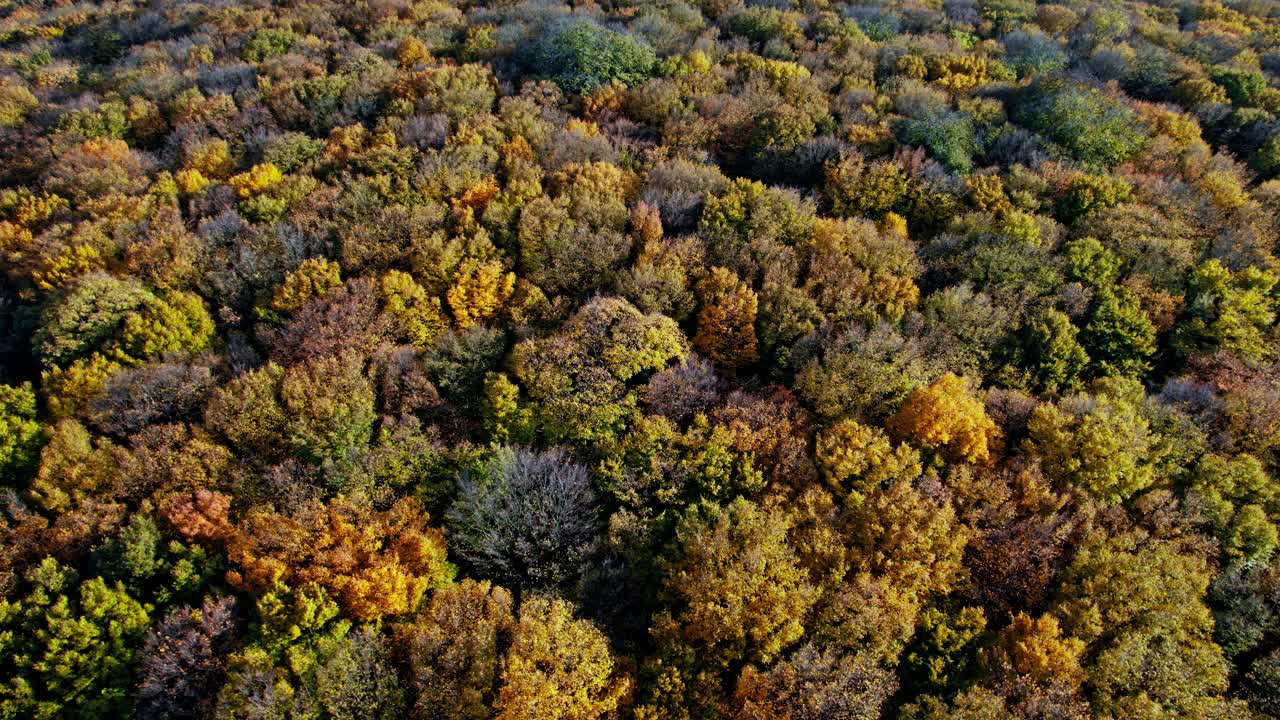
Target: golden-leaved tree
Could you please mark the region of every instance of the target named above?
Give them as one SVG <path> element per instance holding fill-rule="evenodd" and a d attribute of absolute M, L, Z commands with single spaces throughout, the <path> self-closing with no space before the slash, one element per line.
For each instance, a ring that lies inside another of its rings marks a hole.
<path fill-rule="evenodd" d="M 354 497 L 339 495 L 326 503 L 312 502 L 290 515 L 263 509 L 251 511 L 228 542 L 228 558 L 234 566 L 227 578 L 237 587 L 257 593 L 281 583 L 288 585 L 314 583 L 328 590 L 354 619 L 369 621 L 413 611 L 428 590 L 450 583 L 455 571 L 447 559 L 443 534 L 428 525 L 428 515 L 413 498 L 404 498 L 383 512 Z"/>

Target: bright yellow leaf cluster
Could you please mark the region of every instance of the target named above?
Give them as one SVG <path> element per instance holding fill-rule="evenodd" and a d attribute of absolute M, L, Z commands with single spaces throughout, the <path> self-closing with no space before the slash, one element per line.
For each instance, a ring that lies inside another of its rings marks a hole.
<path fill-rule="evenodd" d="M 465 328 L 493 318 L 511 296 L 515 285 L 515 274 L 504 271 L 501 263 L 496 260 L 482 262 L 473 259 L 463 262 L 453 286 L 445 295 L 458 327 Z"/>
<path fill-rule="evenodd" d="M 235 188 L 240 197 L 246 199 L 262 193 L 283 181 L 283 174 L 273 163 L 261 163 L 253 167 L 248 171 L 232 176 L 229 181 L 230 185 Z"/>
<path fill-rule="evenodd" d="M 991 458 L 991 444 L 999 433 L 996 425 L 987 415 L 982 402 L 973 396 L 966 381 L 952 373 L 946 373 L 928 386 L 914 390 L 887 424 L 888 429 L 895 435 L 911 440 L 925 447 L 942 449 L 949 459 L 982 464 Z"/>

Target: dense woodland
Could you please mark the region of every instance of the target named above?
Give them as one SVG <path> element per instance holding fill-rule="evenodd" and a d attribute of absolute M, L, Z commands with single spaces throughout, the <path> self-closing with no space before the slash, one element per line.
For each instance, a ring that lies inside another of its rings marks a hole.
<path fill-rule="evenodd" d="M 591 3 L 437 0 L 0 1 L 0 718 L 847 720 L 1260 720 L 1280 717 L 1280 260 L 1280 4 L 1274 0 L 881 0 L 607 0 Z"/>

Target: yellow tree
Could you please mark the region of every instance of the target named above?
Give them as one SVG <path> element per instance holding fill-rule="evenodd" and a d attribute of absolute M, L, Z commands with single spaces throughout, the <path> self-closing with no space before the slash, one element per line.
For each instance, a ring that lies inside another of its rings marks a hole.
<path fill-rule="evenodd" d="M 246 590 L 259 591 L 273 587 L 276 583 L 293 584 L 314 583 L 331 592 L 355 620 L 369 621 L 414 610 L 427 590 L 442 586 L 451 580 L 455 569 L 447 562 L 443 535 L 427 525 L 428 517 L 415 500 L 406 497 L 385 511 L 378 511 L 365 502 L 339 495 L 323 505 L 316 501 L 289 515 L 267 510 L 252 510 L 228 543 L 228 559 L 237 567 L 226 575 L 232 584 Z"/>
<path fill-rule="evenodd" d="M 757 294 L 733 272 L 721 267 L 716 267 L 698 284 L 698 294 L 703 307 L 698 317 L 697 332 L 693 341 L 696 348 L 717 366 L 729 370 L 734 370 L 756 362 L 759 358 L 755 324 L 758 306 Z"/>
<path fill-rule="evenodd" d="M 924 447 L 941 450 L 949 460 L 982 464 L 990 459 L 991 445 L 998 434 L 998 428 L 987 415 L 982 402 L 973 396 L 966 380 L 951 373 L 946 373 L 928 386 L 914 390 L 899 410 L 888 422 L 887 427 L 896 436 L 911 440 Z"/>
<path fill-rule="evenodd" d="M 844 492 L 864 493 L 879 487 L 885 487 L 899 480 L 911 480 L 921 473 L 919 453 L 904 443 L 894 447 L 889 438 L 879 430 L 846 418 L 819 433 L 816 440 L 816 461 L 826 480 L 832 487 Z"/>
<path fill-rule="evenodd" d="M 398 323 L 402 332 L 414 346 L 426 349 L 446 328 L 446 320 L 442 313 L 438 298 L 432 296 L 407 273 L 393 269 L 381 278 L 380 288 L 386 310 Z"/>
<path fill-rule="evenodd" d="M 281 285 L 275 289 L 271 302 L 271 309 L 281 312 L 294 312 L 303 306 L 306 302 L 327 292 L 341 285 L 340 271 L 338 263 L 322 258 L 311 258 L 302 262 L 299 267 L 289 274 Z"/>
<path fill-rule="evenodd" d="M 850 559 L 856 571 L 869 573 L 894 588 L 918 597 L 949 592 L 964 575 L 962 555 L 968 536 L 964 526 L 959 523 L 950 504 L 925 497 L 909 483 L 898 483 L 888 489 L 870 492 L 864 501 L 850 506 L 848 522 L 850 545 Z"/>
<path fill-rule="evenodd" d="M 1086 644 L 1078 638 L 1065 636 L 1057 619 L 1050 614 L 1034 618 L 1020 611 L 1000 633 L 998 642 L 991 652 L 991 660 L 997 672 L 1025 677 L 1033 681 L 1046 683 L 1061 681 L 1077 685 L 1086 678 L 1080 663 Z"/>
<path fill-rule="evenodd" d="M 723 506 L 706 503 L 692 507 L 679 522 L 675 534 L 683 550 L 666 568 L 665 588 L 678 610 L 674 615 L 663 614 L 655 620 L 654 634 L 669 644 L 694 648 L 710 665 L 727 666 L 742 661 L 769 663 L 803 636 L 805 618 L 817 596 L 794 548 L 787 542 L 792 520 L 783 511 L 763 509 L 741 497 Z"/>
<path fill-rule="evenodd" d="M 560 599 L 532 595 L 522 603 L 517 624 L 502 674 L 502 684 L 495 706 L 497 720 L 592 720 L 613 713 L 630 690 L 630 680 L 616 671 L 607 638 L 590 622 L 574 618 L 572 606 Z"/>
<path fill-rule="evenodd" d="M 504 271 L 500 262 L 493 260 L 482 262 L 472 259 L 465 261 L 459 270 L 453 287 L 448 290 L 446 298 L 459 328 L 466 328 L 494 317 L 511 296 L 515 285 L 515 274 Z"/>

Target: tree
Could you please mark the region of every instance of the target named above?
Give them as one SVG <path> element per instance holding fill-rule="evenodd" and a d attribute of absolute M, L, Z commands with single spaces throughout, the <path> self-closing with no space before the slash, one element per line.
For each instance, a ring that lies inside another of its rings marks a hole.
<path fill-rule="evenodd" d="M 992 649 L 990 662 L 998 671 L 1026 677 L 1036 682 L 1047 683 L 1062 681 L 1077 685 L 1085 679 L 1080 665 L 1085 646 L 1085 642 L 1075 637 L 1064 636 L 1059 622 L 1052 614 L 1035 617 L 1019 612 L 1000 633 L 996 646 Z"/>
<path fill-rule="evenodd" d="M 319 661 L 314 668 L 316 695 L 327 716 L 337 719 L 380 718 L 387 720 L 404 717 L 404 693 L 397 667 L 392 663 L 391 651 L 382 635 L 371 626 L 354 631 L 336 642 L 321 641 L 318 645 Z"/>
<path fill-rule="evenodd" d="M 814 223 L 812 235 L 804 247 L 808 268 L 804 285 L 805 293 L 813 298 L 829 322 L 838 324 L 853 320 L 871 323 L 883 320 L 897 322 L 919 302 L 920 294 L 916 281 L 921 269 L 914 245 L 908 237 L 905 228 L 896 228 L 892 223 L 897 216 L 890 216 L 879 229 L 867 220 L 832 221 L 823 218 Z"/>
<path fill-rule="evenodd" d="M 251 510 L 227 544 L 228 560 L 237 567 L 226 575 L 234 586 L 259 592 L 278 583 L 292 584 L 315 583 L 332 593 L 352 617 L 363 621 L 414 611 L 427 590 L 445 585 L 453 578 L 454 568 L 447 562 L 443 534 L 428 525 L 428 517 L 416 501 L 404 497 L 385 511 L 374 510 L 365 502 L 340 494 L 324 504 L 314 501 L 287 515 L 263 509 Z"/>
<path fill-rule="evenodd" d="M 974 155 L 980 150 L 972 118 L 963 113 L 932 110 L 918 117 L 907 119 L 900 123 L 896 130 L 897 138 L 904 144 L 926 147 L 946 167 L 954 172 L 967 173 L 972 169 Z"/>
<path fill-rule="evenodd" d="M 911 481 L 921 473 L 919 454 L 904 443 L 894 446 L 885 434 L 877 429 L 866 426 L 847 418 L 820 432 L 817 437 L 815 452 L 817 463 L 828 483 L 835 489 L 862 499 L 870 491 L 886 488 L 899 481 Z"/>
<path fill-rule="evenodd" d="M 1128 535 L 1115 538 L 1094 538 L 1079 551 L 1063 576 L 1063 585 L 1054 614 L 1061 618 L 1066 632 L 1087 644 L 1085 659 L 1091 705 L 1096 714 L 1121 717 L 1140 711 L 1156 717 L 1212 717 L 1220 708 L 1227 681 L 1227 667 L 1220 648 L 1212 642 L 1213 620 L 1203 600 L 1210 576 L 1202 560 L 1177 553 L 1169 544 Z"/>
<path fill-rule="evenodd" d="M 657 314 L 644 315 L 624 300 L 606 297 L 594 300 L 581 307 L 555 334 L 542 338 L 532 338 L 519 343 L 512 352 L 510 362 L 515 376 L 534 403 L 543 433 L 552 441 L 563 439 L 589 441 L 613 435 L 625 415 L 624 404 L 632 402 L 634 397 L 628 383 L 644 373 L 660 371 L 673 361 L 681 359 L 688 353 L 687 342 L 674 321 Z"/>
<path fill-rule="evenodd" d="M 628 260 L 633 240 L 624 232 L 629 216 L 626 204 L 634 196 L 638 186 L 635 174 L 608 162 L 570 163 L 551 178 L 554 198 L 540 197 L 531 200 L 521 211 L 516 237 L 519 248 L 519 269 L 525 277 L 549 294 L 565 293 L 576 297 L 601 285 Z"/>
<path fill-rule="evenodd" d="M 903 661 L 903 671 L 914 686 L 936 690 L 944 690 L 958 686 L 971 674 L 976 657 L 977 644 L 986 628 L 987 619 L 980 608 L 968 607 L 952 609 L 930 607 L 921 612 L 916 636 Z"/>
<path fill-rule="evenodd" d="M 664 642 L 688 646 L 711 668 L 729 666 L 740 661 L 769 663 L 803 636 L 805 616 L 817 598 L 795 551 L 788 543 L 789 518 L 781 511 L 761 508 L 741 497 L 722 506 L 709 503 L 693 505 L 677 524 L 675 556 L 665 566 L 663 587 L 671 602 L 673 612 L 656 617 L 653 633 Z"/>
<path fill-rule="evenodd" d="M 1039 390 L 1050 393 L 1070 389 L 1077 384 L 1079 375 L 1083 372 L 1089 362 L 1090 357 L 1077 339 L 1077 329 L 1068 316 L 1056 310 L 1048 310 L 1030 322 L 1027 329 L 1026 348 L 1026 364 L 1032 368 L 1035 385 Z"/>
<path fill-rule="evenodd" d="M 114 374 L 107 382 L 101 394 L 89 403 L 88 416 L 91 426 L 118 438 L 128 437 L 141 431 L 149 425 L 187 420 L 197 416 L 214 389 L 216 382 L 210 366 L 203 363 L 183 363 L 153 362 L 138 368 L 126 369 Z"/>
<path fill-rule="evenodd" d="M 1086 174 L 1073 179 L 1067 189 L 1066 196 L 1058 203 L 1058 214 L 1065 221 L 1074 221 L 1129 201 L 1132 196 L 1132 187 L 1126 180 L 1107 174 L 1090 175 Z M 1081 250 L 1087 250 L 1087 256 L 1096 254 L 1099 261 L 1105 263 L 1097 269 L 1110 273 L 1118 271 L 1118 264 L 1110 254 L 1099 246 L 1095 239 L 1086 237 L 1072 242 L 1068 247 L 1068 262 L 1074 265 Z M 1097 285 L 1106 282 L 1104 278 L 1098 277 L 1090 282 Z"/>
<path fill-rule="evenodd" d="M 556 26 L 539 40 L 532 49 L 529 60 L 538 71 L 552 77 L 559 85 L 567 90 L 584 94 L 605 83 L 617 81 L 627 85 L 638 84 L 647 78 L 656 61 L 652 48 L 630 35 L 614 32 L 588 21 L 572 21 Z"/>
<path fill-rule="evenodd" d="M 756 294 L 731 271 L 716 266 L 698 285 L 698 295 L 703 307 L 698 316 L 698 329 L 692 344 L 716 366 L 732 371 L 755 362 L 758 358 L 755 324 L 757 305 Z"/>
<path fill-rule="evenodd" d="M 98 577 L 78 582 L 75 572 L 48 557 L 27 574 L 30 590 L 22 599 L 0 601 L 0 642 L 7 680 L 0 688 L 0 717 L 11 719 L 41 717 L 94 717 L 130 715 L 132 672 L 137 644 L 148 624 L 151 608 L 130 597 L 118 583 L 113 588 Z"/>
<path fill-rule="evenodd" d="M 599 528 L 595 497 L 586 469 L 568 458 L 562 451 L 536 452 L 520 448 L 500 447 L 481 472 L 460 475 L 458 496 L 448 515 L 453 551 L 483 575 L 521 588 L 542 589 L 561 587 L 574 580 L 592 550 Z"/>
<path fill-rule="evenodd" d="M 573 607 L 563 600 L 533 595 L 523 601 L 501 677 L 502 683 L 494 708 L 496 720 L 594 720 L 614 712 L 629 690 L 631 680 L 617 670 L 606 637 L 590 622 L 573 618 Z"/>
<path fill-rule="evenodd" d="M 886 489 L 869 493 L 864 501 L 850 508 L 846 524 L 849 540 L 849 559 L 854 570 L 867 573 L 896 590 L 921 598 L 950 591 L 963 575 L 962 554 L 969 535 L 956 519 L 954 510 L 950 505 L 925 497 L 909 483 L 900 482 Z"/>
<path fill-rule="evenodd" d="M 117 340 L 105 348 L 105 355 L 124 365 L 138 364 L 171 352 L 197 353 L 209 348 L 214 334 L 214 325 L 201 299 L 193 293 L 177 291 L 160 298 L 148 298 L 138 311 L 126 315 Z"/>
<path fill-rule="evenodd" d="M 1280 511 L 1280 496 L 1261 462 L 1247 453 L 1231 457 L 1210 453 L 1202 457 L 1192 473 L 1187 491 L 1188 497 L 1205 516 L 1212 531 L 1218 537 L 1223 553 L 1229 558 L 1250 561 L 1265 561 L 1277 545 L 1277 530 L 1270 519 Z"/>
<path fill-rule="evenodd" d="M 1102 376 L 1115 375 L 1129 377 L 1141 377 L 1151 368 L 1148 360 L 1156 351 L 1156 330 L 1140 305 L 1137 297 L 1125 287 L 1098 289 L 1091 307 L 1089 320 L 1084 329 L 1081 340 Z"/>
<path fill-rule="evenodd" d="M 1094 238 L 1084 237 L 1067 243 L 1063 253 L 1067 266 L 1067 277 L 1093 287 L 1105 287 L 1115 282 L 1120 277 L 1120 259 Z"/>
<path fill-rule="evenodd" d="M 1064 399 L 1057 404 L 1043 404 L 1036 408 L 1029 422 L 1026 450 L 1041 461 L 1047 475 L 1055 481 L 1074 483 L 1105 503 L 1120 503 L 1154 483 L 1155 440 L 1141 408 L 1142 390 L 1136 383 L 1100 389 L 1095 395 L 1079 395 Z"/>
<path fill-rule="evenodd" d="M 1187 354 L 1201 354 L 1220 349 L 1235 353 L 1250 361 L 1257 361 L 1269 356 L 1271 351 L 1264 334 L 1275 321 L 1274 301 L 1269 296 L 1278 279 L 1273 272 L 1251 267 L 1233 273 L 1218 260 L 1211 259 L 1197 267 L 1189 280 L 1186 312 L 1174 339 L 1175 347 Z"/>
<path fill-rule="evenodd" d="M 402 334 L 414 346 L 421 349 L 428 348 L 447 327 L 447 321 L 443 315 L 439 299 L 428 295 L 427 291 L 407 273 L 393 270 L 382 277 L 380 284 L 381 293 L 386 310 L 399 324 Z"/>
<path fill-rule="evenodd" d="M 984 463 L 990 459 L 990 445 L 998 434 L 998 429 L 987 415 L 981 402 L 972 396 L 965 380 L 951 373 L 946 373 L 929 385 L 912 391 L 896 414 L 887 423 L 888 428 L 894 435 L 912 440 L 927 448 L 941 449 L 950 459 L 974 463 Z"/>
<path fill-rule="evenodd" d="M 676 422 L 682 422 L 705 410 L 718 400 L 721 383 L 710 363 L 692 352 L 680 363 L 655 373 L 649 380 L 643 392 L 643 399 L 649 410 Z"/>
<path fill-rule="evenodd" d="M 205 423 L 223 436 L 229 444 L 247 457 L 270 458 L 281 454 L 287 418 L 278 399 L 278 388 L 285 370 L 272 362 L 233 379 L 215 391 L 205 409 Z"/>
<path fill-rule="evenodd" d="M 511 593 L 486 581 L 477 582 L 469 579 L 435 592 L 428 607 L 400 632 L 406 647 L 411 680 L 416 693 L 415 709 L 419 716 L 452 720 L 485 720 L 492 717 L 492 708 L 497 697 L 504 655 L 512 640 L 516 627 Z"/>
<path fill-rule="evenodd" d="M 116 502 L 124 493 L 118 448 L 102 438 L 96 438 L 75 420 L 63 420 L 51 428 L 48 441 L 41 453 L 40 465 L 28 488 L 31 500 L 44 509 L 60 513 L 97 502 Z"/>
<path fill-rule="evenodd" d="M 864 422 L 880 423 L 893 414 L 916 387 L 926 385 L 933 376 L 933 370 L 920 344 L 905 336 L 890 323 L 880 323 L 869 330 L 857 326 L 824 342 L 821 359 L 813 358 L 802 364 L 795 381 L 796 393 L 809 404 L 820 418 L 834 420 L 849 416 Z"/>
<path fill-rule="evenodd" d="M 195 602 L 224 574 L 225 566 L 219 553 L 211 553 L 201 546 L 164 537 L 154 519 L 147 515 L 133 515 L 116 534 L 95 548 L 90 558 L 90 565 L 104 581 L 121 583 L 131 596 L 141 601 L 151 601 L 161 606 L 182 602 Z"/>
<path fill-rule="evenodd" d="M 278 328 L 262 328 L 263 339 L 269 343 L 271 360 L 285 366 L 294 366 L 329 356 L 350 356 L 367 360 L 379 347 L 394 337 L 395 319 L 385 311 L 379 284 L 371 277 L 359 277 L 332 289 L 304 304 Z"/>
<path fill-rule="evenodd" d="M 521 403 L 519 387 L 514 384 L 505 373 L 487 373 L 484 382 L 484 396 L 481 410 L 486 431 L 493 442 L 498 443 L 530 441 L 535 433 L 532 409 Z"/>
<path fill-rule="evenodd" d="M 342 285 L 339 263 L 323 258 L 310 258 L 305 260 L 294 270 L 288 274 L 272 295 L 269 308 L 280 313 L 294 313 L 312 299 L 323 295 L 327 292 Z"/>
<path fill-rule="evenodd" d="M 352 451 L 368 445 L 376 417 L 374 389 L 363 371 L 363 365 L 358 358 L 348 355 L 341 357 L 323 357 L 288 370 L 282 377 L 279 394 L 285 420 L 283 429 L 285 442 L 299 457 L 316 462 L 328 460 L 341 461 Z"/>
<path fill-rule="evenodd" d="M 36 418 L 36 398 L 28 383 L 20 386 L 0 385 L 0 484 L 11 485 L 23 480 L 35 468 L 44 439 L 44 434 Z"/>
<path fill-rule="evenodd" d="M 1239 106 L 1249 106 L 1255 103 L 1258 95 L 1267 89 L 1268 85 L 1265 77 L 1260 72 L 1224 66 L 1216 66 L 1211 69 L 1210 76 L 1214 82 L 1225 89 L 1228 96 L 1233 104 Z"/>
<path fill-rule="evenodd" d="M 173 610 L 145 635 L 139 657 L 137 701 L 136 716 L 145 720 L 168 718 L 198 718 L 207 714 L 225 675 L 225 659 L 235 640 L 235 599 L 229 596 L 218 598 L 209 596 L 198 609 L 185 606 Z"/>
<path fill-rule="evenodd" d="M 93 274 L 84 277 L 44 311 L 34 343 L 42 360 L 49 366 L 65 366 L 78 359 L 84 358 L 116 337 L 129 314 L 141 308 L 150 295 L 140 283 L 119 280 L 104 274 Z"/>
<path fill-rule="evenodd" d="M 1122 101 L 1106 95 L 1095 89 L 1054 79 L 1037 82 L 1028 88 L 1015 106 L 1013 118 L 1063 147 L 1073 158 L 1090 165 L 1109 167 L 1129 159 L 1144 147 L 1147 138 L 1132 109 Z"/>
<path fill-rule="evenodd" d="M 450 399 L 466 412 L 478 408 L 486 375 L 497 368 L 507 348 L 506 336 L 502 330 L 479 325 L 475 325 L 463 330 L 443 332 L 423 356 L 422 362 L 431 380 L 437 387 L 441 396 Z"/>
<path fill-rule="evenodd" d="M 261 619 L 255 641 L 229 657 L 227 679 L 218 696 L 215 717 L 231 720 L 254 720 L 266 718 L 325 717 L 343 720 L 374 718 L 381 720 L 404 717 L 405 699 L 387 642 L 373 626 L 352 628 L 350 621 L 340 618 L 339 608 L 323 590 L 308 585 L 296 591 L 272 590 L 259 597 L 258 612 Z"/>
<path fill-rule="evenodd" d="M 900 165 L 893 162 L 878 162 L 868 166 L 860 155 L 850 154 L 826 166 L 823 193 L 834 214 L 840 217 L 850 217 L 866 215 L 879 216 L 897 207 L 907 193 L 907 180 Z"/>
<path fill-rule="evenodd" d="M 736 685 L 734 703 L 738 708 L 734 718 L 738 720 L 768 720 L 785 717 L 794 720 L 874 720 L 881 717 L 882 707 L 897 688 L 896 679 L 869 655 L 842 655 L 833 648 L 820 649 L 807 643 L 790 657 L 767 670 L 749 666 L 745 668 Z"/>
<path fill-rule="evenodd" d="M 511 296 L 515 285 L 515 274 L 504 273 L 501 264 L 496 261 L 490 261 L 482 264 L 474 261 L 465 261 L 460 268 L 454 285 L 447 293 L 447 299 L 459 329 L 493 318 Z"/>

